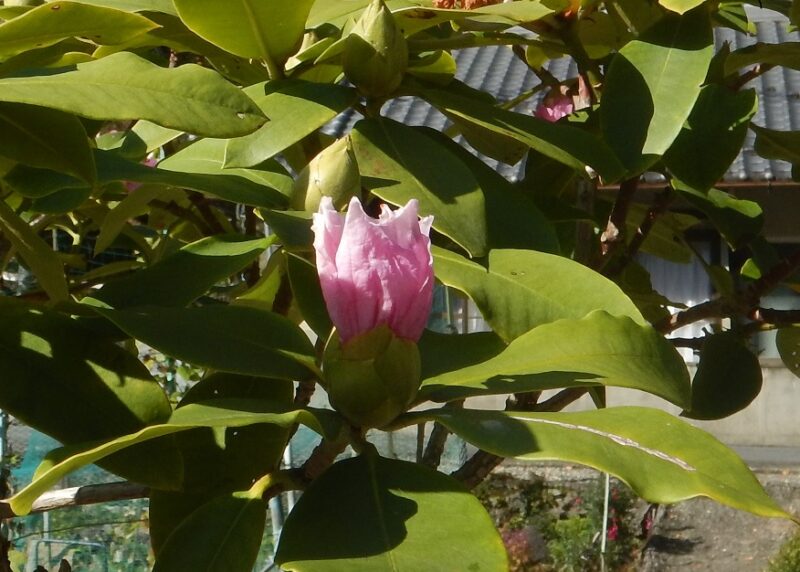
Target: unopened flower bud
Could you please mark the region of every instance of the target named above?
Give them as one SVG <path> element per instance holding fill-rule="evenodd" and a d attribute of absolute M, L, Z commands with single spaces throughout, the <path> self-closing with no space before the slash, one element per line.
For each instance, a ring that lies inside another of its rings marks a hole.
<path fill-rule="evenodd" d="M 343 56 L 343 67 L 346 77 L 367 97 L 382 97 L 393 93 L 400 84 L 408 65 L 408 48 L 403 34 L 383 0 L 372 0 L 355 25 L 346 41 Z"/>
<path fill-rule="evenodd" d="M 421 369 L 419 352 L 415 342 L 396 336 L 385 324 L 341 344 L 338 332 L 334 331 L 326 347 L 323 359 L 323 373 L 331 405 L 356 426 L 368 428 L 385 426 L 408 408 L 416 395 L 421 379 Z"/>
<path fill-rule="evenodd" d="M 334 208 L 338 210 L 344 207 L 352 197 L 360 197 L 361 181 L 358 167 L 349 136 L 338 140 L 319 153 L 300 173 L 294 184 L 292 203 L 292 207 L 298 210 L 317 211 L 322 197 L 330 197 L 333 202 Z"/>

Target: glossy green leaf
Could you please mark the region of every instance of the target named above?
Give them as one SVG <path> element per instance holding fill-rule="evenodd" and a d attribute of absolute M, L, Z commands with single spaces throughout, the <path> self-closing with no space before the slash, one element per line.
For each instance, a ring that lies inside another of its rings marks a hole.
<path fill-rule="evenodd" d="M 274 60 L 281 64 L 298 49 L 305 28 L 306 21 L 314 0 L 296 0 L 292 2 L 286 2 L 282 0 L 231 0 L 221 3 L 216 0 L 173 0 L 179 15 L 186 25 L 200 36 L 234 54 L 247 58 L 259 58 L 263 60 Z"/>
<path fill-rule="evenodd" d="M 638 407 L 618 407 L 578 413 L 547 413 L 499 412 L 446 409 L 422 415 L 427 419 L 437 421 L 473 445 L 498 455 L 528 460 L 554 460 L 581 463 L 611 474 L 628 484 L 638 496 L 655 503 L 673 503 L 700 496 L 705 496 L 732 507 L 768 517 L 792 518 L 772 500 L 746 465 L 735 453 L 709 434 L 657 409 Z"/>
<path fill-rule="evenodd" d="M 311 251 L 313 242 L 313 233 L 311 229 L 313 214 L 305 211 L 262 210 L 262 215 L 271 232 L 275 234 L 283 247 L 290 250 Z"/>
<path fill-rule="evenodd" d="M 488 269 L 457 254 L 434 246 L 434 268 L 437 278 L 446 285 L 462 291 L 474 301 L 495 332 L 508 342 L 537 326 L 564 318 L 582 318 L 594 310 L 601 309 L 613 315 L 626 316 L 641 324 L 647 323 L 631 300 L 610 280 L 582 265 L 567 258 L 528 250 L 494 250 L 489 253 Z"/>
<path fill-rule="evenodd" d="M 800 327 L 786 327 L 778 330 L 776 338 L 776 345 L 782 361 L 787 368 L 798 377 L 800 377 Z"/>
<path fill-rule="evenodd" d="M 213 305 L 193 308 L 145 307 L 121 311 L 97 307 L 97 312 L 107 318 L 129 335 L 170 356 L 198 365 L 232 373 L 292 379 L 307 379 L 315 369 L 313 347 L 302 330 L 286 318 L 274 313 L 244 306 L 228 305 Z"/>
<path fill-rule="evenodd" d="M 729 54 L 725 61 L 725 74 L 732 74 L 741 68 L 757 64 L 766 64 L 800 70 L 800 42 L 783 42 L 776 44 L 768 44 L 760 42 L 749 46 L 735 50 Z"/>
<path fill-rule="evenodd" d="M 346 570 L 350 572 L 416 572 L 422 570 L 482 570 L 497 572 L 508 570 L 506 554 L 501 540 L 488 514 L 477 499 L 452 478 L 416 464 L 369 455 L 337 462 L 312 484 L 289 515 L 281 534 L 276 559 L 283 570 L 295 572 L 330 572 Z"/>
<path fill-rule="evenodd" d="M 756 133 L 755 150 L 758 155 L 767 159 L 774 159 L 787 161 L 796 165 L 800 163 L 800 131 L 781 131 L 764 128 L 756 125 L 750 125 L 751 129 Z"/>
<path fill-rule="evenodd" d="M 700 7 L 681 16 L 672 14 L 664 17 L 652 26 L 641 36 L 625 45 L 613 59 L 607 73 L 600 113 L 601 125 L 605 139 L 632 175 L 640 173 L 667 151 L 682 129 L 700 93 L 713 53 L 713 39 L 707 9 Z"/>
<path fill-rule="evenodd" d="M 69 189 L 62 190 L 33 200 L 30 207 L 31 212 L 47 214 L 64 214 L 77 209 L 82 206 L 85 202 L 90 197 L 92 189 L 88 187 L 83 188 Z"/>
<path fill-rule="evenodd" d="M 406 36 L 410 36 L 424 30 L 447 22 L 462 20 L 467 18 L 474 19 L 484 22 L 495 22 L 512 25 L 517 24 L 529 24 L 567 8 L 569 4 L 566 0 L 545 2 L 538 0 L 528 0 L 521 2 L 502 3 L 476 7 L 469 10 L 447 9 L 414 6 L 396 9 L 393 13 L 396 20 Z"/>
<path fill-rule="evenodd" d="M 389 119 L 367 119 L 358 122 L 354 128 L 351 137 L 364 186 L 377 196 L 390 203 L 401 206 L 414 197 L 418 200 L 420 216 L 434 215 L 433 228 L 453 240 L 473 256 L 483 256 L 486 252 L 486 222 L 484 197 L 478 182 L 470 170 L 452 153 L 419 131 Z"/>
<path fill-rule="evenodd" d="M 665 8 L 679 14 L 683 14 L 688 11 L 691 10 L 704 3 L 704 0 L 659 0 L 659 3 Z"/>
<path fill-rule="evenodd" d="M 304 319 L 316 334 L 322 339 L 327 339 L 333 326 L 324 300 L 316 267 L 305 259 L 293 254 L 286 253 L 286 261 L 288 274 L 294 297 Z"/>
<path fill-rule="evenodd" d="M 191 64 L 172 69 L 161 68 L 131 53 L 122 52 L 101 59 L 62 69 L 57 73 L 0 79 L 0 101 L 24 103 L 59 109 L 93 119 L 112 120 L 146 119 L 165 127 L 209 137 L 234 137 L 250 133 L 266 121 L 258 107 L 238 89 L 213 71 Z"/>
<path fill-rule="evenodd" d="M 682 414 L 695 419 L 720 419 L 731 415 L 747 407 L 760 393 L 762 385 L 762 373 L 758 358 L 753 353 L 737 335 L 731 332 L 721 332 L 705 337 L 699 364 L 692 383 L 691 409 Z"/>
<path fill-rule="evenodd" d="M 526 115 L 505 110 L 487 103 L 448 92 L 428 89 L 420 93 L 424 98 L 448 116 L 500 134 L 520 142 L 558 161 L 581 171 L 590 166 L 608 180 L 615 180 L 622 175 L 623 169 L 617 158 L 604 142 L 590 133 L 574 126 L 549 123 Z"/>
<path fill-rule="evenodd" d="M 308 28 L 315 28 L 325 23 L 331 23 L 341 28 L 344 23 L 348 20 L 355 22 L 371 0 L 316 0 L 313 5 L 307 21 Z M 396 10 L 401 8 L 416 7 L 418 2 L 411 0 L 388 0 L 386 3 L 391 10 Z"/>
<path fill-rule="evenodd" d="M 664 162 L 677 179 L 700 191 L 707 191 L 722 178 L 741 150 L 750 120 L 756 112 L 758 105 L 755 90 L 748 90 L 733 92 L 727 88 L 716 84 L 710 84 L 703 88 L 685 125 L 664 156 Z"/>
<path fill-rule="evenodd" d="M 168 538 L 158 554 L 152 571 L 161 572 L 195 571 L 200 572 L 252 572 L 258 555 L 267 516 L 267 504 L 256 491 L 234 493 L 215 498 L 190 514 L 174 531 Z"/>
<path fill-rule="evenodd" d="M 327 438 L 336 438 L 340 429 L 338 418 L 330 411 L 288 410 L 282 405 L 260 400 L 218 400 L 189 405 L 174 412 L 168 423 L 148 426 L 135 433 L 123 436 L 101 444 L 90 444 L 80 452 L 44 468 L 31 483 L 8 500 L 15 514 L 23 515 L 29 512 L 34 501 L 68 474 L 84 466 L 99 461 L 112 454 L 157 438 L 201 427 L 242 427 L 259 423 L 268 423 L 283 427 L 290 427 L 299 422 Z"/>
<path fill-rule="evenodd" d="M 229 140 L 225 153 L 225 167 L 249 167 L 270 158 L 314 132 L 356 102 L 358 98 L 357 92 L 351 88 L 334 84 L 323 84 L 297 80 L 283 80 L 257 84 L 245 89 L 245 93 L 252 98 L 270 120 L 258 130 L 247 136 Z"/>
<path fill-rule="evenodd" d="M 70 173 L 88 182 L 94 181 L 96 175 L 94 161 L 87 135 L 80 121 L 74 116 L 59 111 L 38 107 L 13 103 L 0 103 L 0 155 L 27 165 Z"/>
<path fill-rule="evenodd" d="M 206 293 L 210 288 L 246 267 L 269 247 L 273 240 L 269 238 L 252 239 L 239 235 L 220 235 L 201 239 L 186 246 L 155 264 L 118 280 L 110 282 L 98 291 L 92 293 L 92 297 L 115 309 L 121 309 L 147 305 L 158 306 L 184 306 Z"/>
<path fill-rule="evenodd" d="M 145 214 L 149 209 L 148 204 L 166 193 L 162 186 L 155 185 L 151 186 L 145 185 L 129 191 L 128 195 L 108 212 L 100 224 L 99 233 L 95 242 L 94 251 L 95 256 L 108 248 L 120 234 L 131 219 Z"/>
<path fill-rule="evenodd" d="M 714 189 L 709 190 L 708 193 L 702 193 L 676 184 L 676 188 L 687 201 L 705 214 L 732 248 L 739 248 L 754 239 L 762 230 L 764 223 L 764 215 L 760 205 L 756 202 L 737 198 L 725 192 Z"/>
<path fill-rule="evenodd" d="M 119 149 L 121 154 L 127 158 L 134 160 L 143 160 L 150 153 L 182 135 L 182 132 L 162 127 L 146 120 L 142 120 L 137 122 L 125 135 L 121 142 Z"/>
<path fill-rule="evenodd" d="M 626 317 L 614 317 L 600 310 L 582 319 L 565 319 L 537 327 L 513 341 L 503 352 L 485 362 L 423 380 L 420 397 L 443 401 L 484 394 L 503 394 L 591 384 L 632 388 L 648 392 L 687 408 L 690 402 L 689 376 L 684 362 L 673 346 L 649 325 L 641 325 Z"/>
<path fill-rule="evenodd" d="M 39 285 L 53 301 L 62 301 L 69 299 L 69 292 L 61 259 L 27 222 L 22 219 L 9 207 L 5 201 L 0 200 L 0 231 L 5 239 L 8 240 L 36 277 Z"/>
<path fill-rule="evenodd" d="M 31 49 L 49 46 L 71 37 L 86 38 L 96 44 L 119 44 L 158 26 L 142 15 L 69 1 L 57 1 L 41 5 L 14 19 L 0 25 L 0 58 L 6 58 Z"/>

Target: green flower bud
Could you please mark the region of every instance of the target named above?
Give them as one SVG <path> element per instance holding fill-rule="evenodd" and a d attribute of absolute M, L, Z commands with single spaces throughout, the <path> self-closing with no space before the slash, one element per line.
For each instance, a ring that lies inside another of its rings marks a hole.
<path fill-rule="evenodd" d="M 331 404 L 355 425 L 361 427 L 383 427 L 407 410 L 416 395 L 421 379 L 421 368 L 419 352 L 416 343 L 395 336 L 389 328 L 384 325 L 349 340 L 346 344 L 342 345 L 338 333 L 334 331 L 326 346 L 323 361 L 323 370 L 326 386 Z"/>
<path fill-rule="evenodd" d="M 408 50 L 405 38 L 383 0 L 372 0 L 346 39 L 343 57 L 343 68 L 348 79 L 367 97 L 382 97 L 393 93 L 400 84 L 408 65 Z"/>
<path fill-rule="evenodd" d="M 337 210 L 343 208 L 353 196 L 360 196 L 361 186 L 361 181 L 358 167 L 349 136 L 338 140 L 319 153 L 300 173 L 294 184 L 292 200 L 292 207 L 298 210 L 317 211 L 322 197 L 327 196 L 331 197 Z"/>

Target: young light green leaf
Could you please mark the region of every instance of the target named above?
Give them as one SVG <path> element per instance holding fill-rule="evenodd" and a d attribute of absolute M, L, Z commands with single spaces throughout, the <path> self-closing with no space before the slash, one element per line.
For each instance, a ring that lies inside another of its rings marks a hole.
<path fill-rule="evenodd" d="M 48 2 L 0 25 L 0 60 L 31 49 L 50 46 L 68 38 L 77 37 L 87 38 L 93 43 L 101 45 L 121 43 L 157 27 L 155 23 L 142 16 L 137 14 L 64 0 L 56 2 Z"/>
<path fill-rule="evenodd" d="M 252 98 L 270 120 L 257 131 L 247 136 L 230 140 L 226 147 L 224 163 L 225 168 L 238 167 L 248 167 L 261 163 L 301 140 L 328 122 L 356 102 L 358 96 L 354 89 L 336 84 L 325 84 L 296 80 L 283 80 L 257 84 L 244 90 L 247 95 Z"/>
<path fill-rule="evenodd" d="M 445 284 L 463 292 L 474 301 L 495 332 L 508 343 L 536 326 L 564 318 L 582 318 L 594 310 L 602 309 L 613 315 L 628 316 L 641 325 L 646 323 L 638 309 L 616 284 L 586 267 L 567 258 L 528 250 L 497 249 L 490 252 L 486 268 L 455 253 L 433 246 L 434 267 L 437 278 Z"/>
<path fill-rule="evenodd" d="M 751 471 L 735 453 L 709 434 L 659 410 L 640 407 L 617 407 L 577 413 L 546 413 L 500 412 L 448 409 L 420 415 L 426 419 L 437 421 L 473 445 L 498 455 L 528 460 L 554 460 L 581 463 L 611 474 L 628 484 L 636 494 L 653 503 L 673 503 L 699 496 L 705 496 L 732 507 L 762 516 L 794 519 L 770 498 Z"/>
<path fill-rule="evenodd" d="M 499 571 L 508 569 L 507 557 L 501 540 L 488 514 L 477 499 L 453 478 L 413 463 L 368 455 L 337 462 L 310 486 L 287 518 L 279 543 L 276 560 L 284 570 L 295 572 L 384 572 L 416 572 L 422 570 L 474 570 Z"/>
<path fill-rule="evenodd" d="M 564 319 L 537 327 L 516 339 L 501 353 L 486 361 L 424 380 L 418 398 L 445 401 L 476 395 L 501 394 L 594 384 L 632 388 L 651 393 L 688 409 L 690 402 L 689 376 L 684 362 L 673 346 L 649 325 L 641 325 L 626 317 L 616 317 L 602 311 L 597 311 L 582 319 Z"/>
<path fill-rule="evenodd" d="M 190 64 L 171 69 L 161 68 L 131 53 L 121 52 L 96 61 L 78 64 L 54 73 L 0 78 L 0 101 L 24 103 L 48 107 L 99 120 L 128 120 L 132 118 L 146 119 L 165 127 L 209 137 L 237 137 L 251 132 L 265 122 L 263 114 L 253 102 L 237 88 L 226 81 L 214 71 Z"/>
<path fill-rule="evenodd" d="M 63 264 L 57 253 L 52 250 L 29 224 L 22 219 L 9 207 L 5 201 L 0 200 L 0 232 L 11 244 L 36 277 L 38 282 L 41 287 L 53 301 L 64 301 L 70 298 L 69 291 L 64 273 Z"/>
<path fill-rule="evenodd" d="M 221 3 L 216 0 L 173 0 L 179 16 L 190 29 L 210 42 L 236 55 L 248 58 L 259 58 L 266 61 L 274 61 L 281 65 L 297 50 L 305 29 L 306 20 L 314 0 L 296 0 L 292 2 L 281 0 L 231 0 Z"/>
<path fill-rule="evenodd" d="M 355 125 L 351 137 L 363 185 L 380 198 L 395 205 L 404 205 L 411 198 L 419 200 L 420 215 L 434 215 L 434 229 L 451 238 L 473 256 L 483 256 L 486 252 L 486 217 L 483 193 L 474 175 L 456 156 L 423 133 L 389 119 L 364 119 Z"/>
<path fill-rule="evenodd" d="M 702 4 L 703 4 L 704 0 L 659 0 L 659 3 L 665 8 L 676 13 L 681 14 L 693 9 Z"/>
<path fill-rule="evenodd" d="M 713 40 L 708 12 L 703 6 L 680 16 L 673 14 L 663 17 L 638 38 L 625 45 L 614 57 L 607 73 L 600 113 L 601 126 L 605 139 L 629 171 L 629 175 L 637 175 L 665 153 L 680 132 L 700 93 L 713 53 Z"/>

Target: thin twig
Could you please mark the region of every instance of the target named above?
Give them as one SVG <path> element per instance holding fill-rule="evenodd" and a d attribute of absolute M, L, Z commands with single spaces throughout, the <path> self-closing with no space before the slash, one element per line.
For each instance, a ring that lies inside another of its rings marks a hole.
<path fill-rule="evenodd" d="M 606 229 L 601 236 L 601 247 L 603 256 L 609 258 L 619 247 L 625 243 L 625 227 L 630 205 L 638 187 L 639 178 L 632 178 L 623 182 L 620 186 L 619 192 L 609 217 Z"/>

